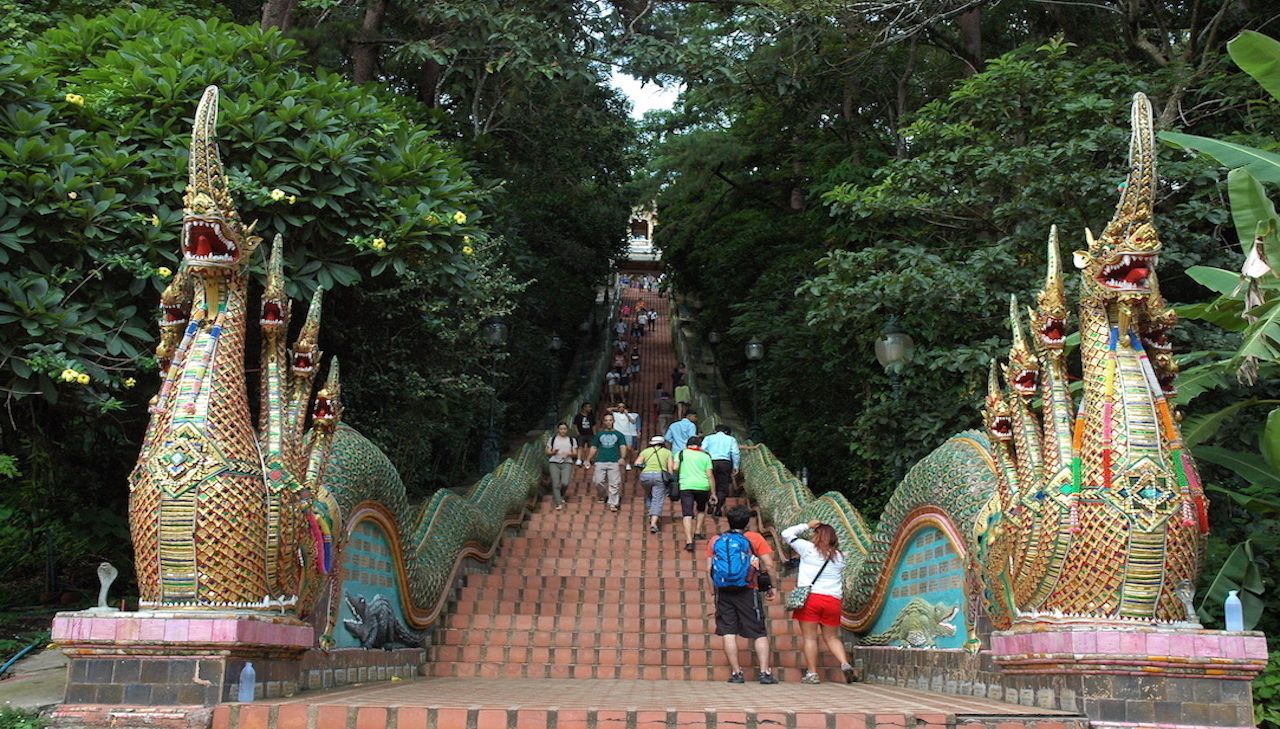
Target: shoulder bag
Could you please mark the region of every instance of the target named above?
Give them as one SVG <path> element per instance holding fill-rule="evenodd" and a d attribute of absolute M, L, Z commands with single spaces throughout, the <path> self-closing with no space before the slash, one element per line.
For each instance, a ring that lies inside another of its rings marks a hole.
<path fill-rule="evenodd" d="M 811 592 L 812 587 L 821 576 L 830 562 L 828 558 L 809 585 L 805 586 L 798 586 L 788 593 L 784 605 L 786 610 L 793 611 L 802 608 L 805 604 Z"/>

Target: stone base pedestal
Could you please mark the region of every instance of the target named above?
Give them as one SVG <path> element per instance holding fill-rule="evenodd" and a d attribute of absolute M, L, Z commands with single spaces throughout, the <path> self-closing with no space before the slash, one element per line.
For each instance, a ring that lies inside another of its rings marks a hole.
<path fill-rule="evenodd" d="M 54 715 L 68 723 L 90 723 L 89 716 L 129 713 L 124 707 L 174 707 L 173 711 L 151 710 L 158 714 L 145 722 L 140 714 L 130 720 L 139 725 L 173 725 L 174 717 L 190 707 L 210 706 L 237 698 L 239 674 L 247 661 L 253 662 L 257 681 L 256 698 L 284 697 L 298 692 L 300 658 L 314 643 L 314 628 L 290 617 L 266 614 L 159 611 L 101 613 L 87 612 L 58 613 L 53 623 L 52 638 L 70 658 L 64 704 Z"/>
<path fill-rule="evenodd" d="M 1267 665 L 1266 639 L 1258 632 L 1234 633 L 1199 629 L 1145 625 L 1029 622 L 1015 624 L 1011 630 L 994 632 L 991 637 L 991 659 L 1007 682 L 1032 681 L 1052 686 L 1057 696 L 1068 692 L 1097 729 L 1159 726 L 1165 729 L 1212 727 L 1238 729 L 1253 726 L 1250 681 Z"/>

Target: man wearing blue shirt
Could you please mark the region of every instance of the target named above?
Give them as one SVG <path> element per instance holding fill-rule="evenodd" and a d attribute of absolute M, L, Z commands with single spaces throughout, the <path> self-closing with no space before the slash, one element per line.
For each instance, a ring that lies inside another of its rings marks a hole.
<path fill-rule="evenodd" d="M 716 502 L 712 512 L 713 516 L 721 516 L 726 499 L 731 494 L 733 481 L 740 464 L 740 453 L 738 443 L 729 426 L 721 424 L 717 426 L 715 433 L 703 439 L 702 449 L 711 457 L 716 496 Z"/>
<path fill-rule="evenodd" d="M 669 426 L 664 436 L 673 453 L 678 455 L 686 446 L 688 439 L 697 433 L 697 413 L 691 410 L 686 413 L 684 418 L 673 423 Z"/>

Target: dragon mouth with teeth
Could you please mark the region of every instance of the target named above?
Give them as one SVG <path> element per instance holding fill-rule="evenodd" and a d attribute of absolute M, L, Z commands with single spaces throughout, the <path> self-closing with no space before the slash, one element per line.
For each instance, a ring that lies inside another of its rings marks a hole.
<path fill-rule="evenodd" d="M 168 329 L 184 327 L 188 323 L 189 317 L 186 307 L 177 304 L 169 305 L 162 304 L 159 308 L 160 314 L 159 326 Z"/>
<path fill-rule="evenodd" d="M 1066 331 L 1066 323 L 1064 319 L 1056 317 L 1045 317 L 1042 324 L 1038 328 L 1038 335 L 1043 346 L 1050 349 L 1060 349 L 1065 345 Z"/>
<path fill-rule="evenodd" d="M 230 236 L 226 223 L 219 218 L 195 217 L 188 217 L 184 222 L 183 249 L 184 259 L 193 270 L 206 269 L 226 269 L 234 266 L 240 261 L 240 249 Z"/>
<path fill-rule="evenodd" d="M 293 352 L 292 362 L 291 366 L 294 374 L 300 375 L 304 375 L 312 373 L 315 367 L 313 351 L 298 349 Z"/>
<path fill-rule="evenodd" d="M 322 389 L 317 395 L 312 414 L 314 426 L 323 431 L 331 431 L 336 424 L 337 413 L 328 391 Z"/>
<path fill-rule="evenodd" d="M 1029 397 L 1035 395 L 1037 391 L 1038 377 L 1038 372 L 1033 369 L 1019 369 L 1010 381 L 1012 388 L 1020 395 Z"/>
<path fill-rule="evenodd" d="M 1155 254 L 1125 253 L 1116 255 L 1111 262 L 1102 265 L 1096 279 L 1104 288 L 1124 293 L 1146 294 L 1150 292 L 1149 280 L 1159 257 Z"/>
<path fill-rule="evenodd" d="M 263 301 L 262 306 L 262 311 L 260 319 L 260 325 L 264 327 L 275 328 L 282 328 L 285 323 L 284 316 L 285 306 L 282 302 L 275 300 L 268 299 Z"/>
<path fill-rule="evenodd" d="M 1006 441 L 1012 439 L 1012 421 L 1010 417 L 1006 415 L 995 415 L 990 418 L 988 429 L 991 435 L 997 440 Z"/>

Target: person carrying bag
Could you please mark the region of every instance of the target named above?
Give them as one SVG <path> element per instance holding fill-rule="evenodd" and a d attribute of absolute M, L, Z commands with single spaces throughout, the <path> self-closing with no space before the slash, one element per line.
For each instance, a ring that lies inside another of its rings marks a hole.
<path fill-rule="evenodd" d="M 658 533 L 658 524 L 663 508 L 664 499 L 668 497 L 670 486 L 675 480 L 675 476 L 670 472 L 671 452 L 665 445 L 664 437 L 656 435 L 650 438 L 648 447 L 639 454 L 632 465 L 643 468 L 638 478 L 644 495 L 649 516 L 649 533 L 654 534 Z"/>
<path fill-rule="evenodd" d="M 788 594 L 785 605 L 801 628 L 803 649 L 808 669 L 800 682 L 807 684 L 819 684 L 820 679 L 817 673 L 818 648 L 820 635 L 827 648 L 839 661 L 846 683 L 852 683 L 857 680 L 856 672 L 850 663 L 839 633 L 842 615 L 843 575 L 846 560 L 839 549 L 838 536 L 832 526 L 816 520 L 806 523 L 797 524 L 782 531 L 782 537 L 800 557 L 800 566 L 797 578 L 797 587 Z M 812 530 L 812 541 L 800 537 L 805 530 Z"/>

